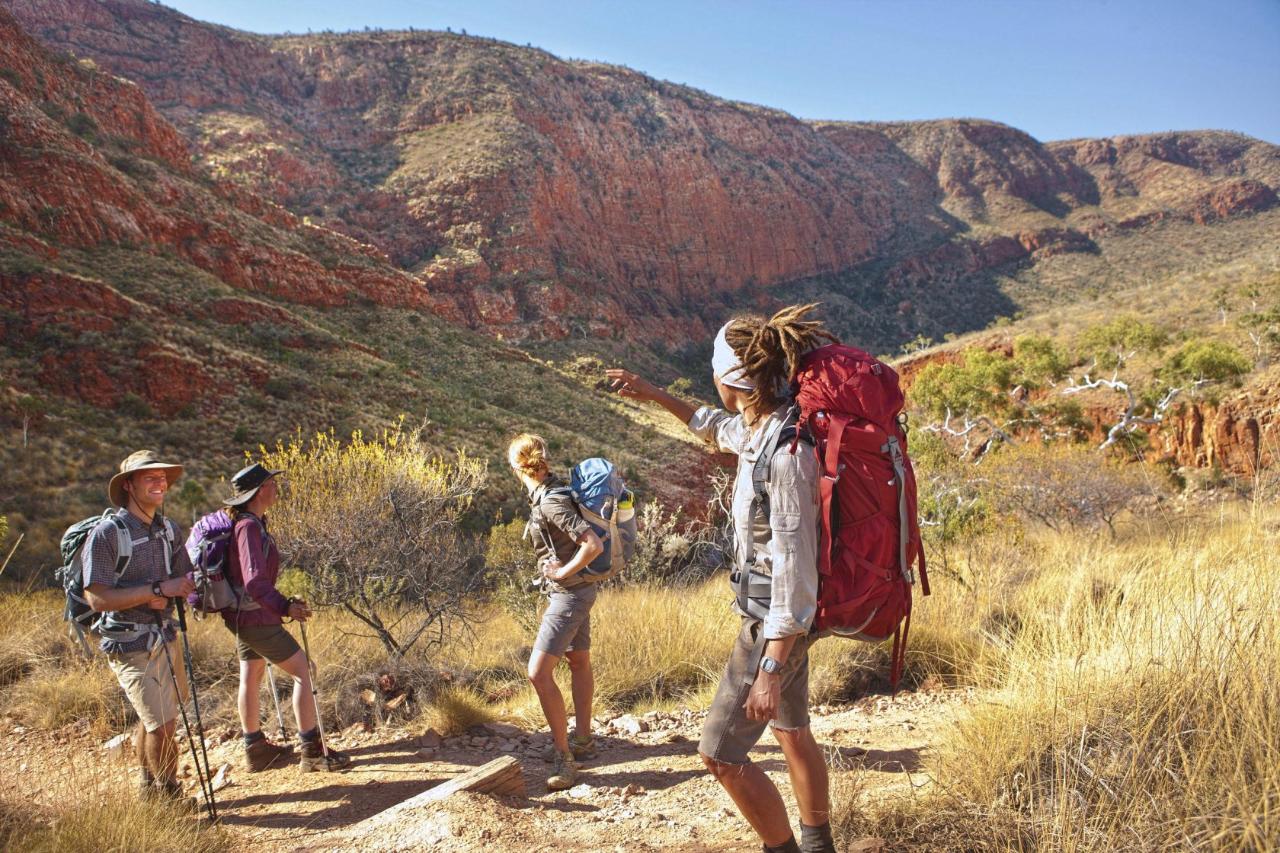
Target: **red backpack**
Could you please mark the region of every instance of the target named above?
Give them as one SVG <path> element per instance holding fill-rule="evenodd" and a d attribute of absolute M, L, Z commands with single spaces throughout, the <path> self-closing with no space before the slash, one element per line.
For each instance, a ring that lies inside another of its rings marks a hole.
<path fill-rule="evenodd" d="M 813 631 L 875 642 L 894 638 L 890 679 L 895 691 L 903 668 L 915 577 L 913 566 L 918 560 L 922 592 L 929 595 L 926 565 L 918 527 L 916 482 L 906 451 L 906 436 L 899 419 L 904 399 L 894 370 L 858 348 L 835 344 L 815 349 L 803 358 L 794 383 L 796 405 L 786 424 L 767 445 L 753 471 L 756 501 L 767 520 L 768 502 L 765 487 L 772 455 L 788 440 L 794 453 L 800 440 L 813 445 L 820 471 L 819 592 Z M 759 611 L 761 593 L 767 613 L 767 591 L 759 579 L 744 571 L 738 599 L 745 612 Z"/>

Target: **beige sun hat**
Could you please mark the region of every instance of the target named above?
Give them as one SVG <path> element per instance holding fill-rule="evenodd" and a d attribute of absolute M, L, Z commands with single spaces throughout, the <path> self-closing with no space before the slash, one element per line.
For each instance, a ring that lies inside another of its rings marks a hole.
<path fill-rule="evenodd" d="M 124 488 L 124 483 L 134 472 L 150 469 L 161 469 L 165 471 L 169 487 L 183 474 L 183 466 L 160 461 L 153 450 L 139 450 L 129 455 L 120 465 L 120 472 L 113 476 L 108 487 L 109 498 L 112 505 L 118 507 L 124 506 L 127 497 Z"/>

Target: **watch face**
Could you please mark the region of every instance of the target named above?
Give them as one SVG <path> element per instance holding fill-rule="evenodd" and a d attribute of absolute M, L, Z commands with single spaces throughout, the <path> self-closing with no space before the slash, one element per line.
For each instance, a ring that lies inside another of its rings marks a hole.
<path fill-rule="evenodd" d="M 760 668 L 765 672 L 769 674 L 773 674 L 777 672 L 779 668 L 779 663 L 775 660 L 769 657 L 763 657 Z"/>

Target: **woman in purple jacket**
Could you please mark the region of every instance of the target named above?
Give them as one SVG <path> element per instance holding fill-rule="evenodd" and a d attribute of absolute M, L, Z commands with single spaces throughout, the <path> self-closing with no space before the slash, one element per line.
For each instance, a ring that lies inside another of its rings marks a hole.
<path fill-rule="evenodd" d="M 236 495 L 226 501 L 224 510 L 234 521 L 233 541 L 229 550 L 227 576 L 239 600 L 238 607 L 222 611 L 227 626 L 236 634 L 240 671 L 238 705 L 245 747 L 245 766 L 252 773 L 289 759 L 291 748 L 269 742 L 260 728 L 260 689 L 268 660 L 294 678 L 292 703 L 301 741 L 300 767 L 304 771 L 345 769 L 350 763 L 348 755 L 323 747 L 316 717 L 316 706 L 311 697 L 311 669 L 305 654 L 282 624 L 285 617 L 304 623 L 313 614 L 304 601 L 286 598 L 275 588 L 279 571 L 279 552 L 267 526 L 266 512 L 278 498 L 277 473 L 255 463 L 239 471 L 231 480 Z"/>

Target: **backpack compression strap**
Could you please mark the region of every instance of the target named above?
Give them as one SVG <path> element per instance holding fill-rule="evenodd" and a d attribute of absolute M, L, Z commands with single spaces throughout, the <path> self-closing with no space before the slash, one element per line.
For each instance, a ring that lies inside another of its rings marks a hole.
<path fill-rule="evenodd" d="M 806 434 L 797 427 L 799 407 L 792 407 L 771 436 L 766 439 L 752 470 L 753 497 L 748 516 L 748 537 L 754 529 L 757 513 L 762 514 L 766 524 L 771 516 L 767 487 L 772 460 L 780 446 L 786 441 L 809 440 Z M 754 545 L 752 543 L 742 565 L 734 579 L 737 602 L 741 612 L 754 616 L 751 605 L 753 600 L 766 609 L 772 593 L 771 578 L 754 571 L 755 563 Z"/>

